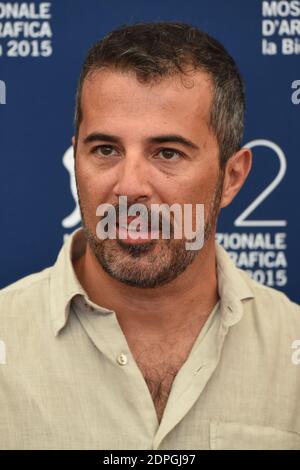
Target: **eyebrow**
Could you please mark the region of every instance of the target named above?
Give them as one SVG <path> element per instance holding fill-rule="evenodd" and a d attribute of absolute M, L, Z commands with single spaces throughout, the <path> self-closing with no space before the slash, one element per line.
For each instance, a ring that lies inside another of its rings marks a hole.
<path fill-rule="evenodd" d="M 164 135 L 160 135 L 146 138 L 146 142 L 149 144 L 158 144 L 170 142 L 177 143 L 181 144 L 189 148 L 196 150 L 200 150 L 196 144 L 190 140 L 178 134 L 166 134 Z M 98 141 L 105 141 L 115 143 L 121 143 L 121 139 L 117 136 L 109 134 L 101 133 L 97 132 L 93 132 L 83 139 L 83 144 L 87 144 Z"/>

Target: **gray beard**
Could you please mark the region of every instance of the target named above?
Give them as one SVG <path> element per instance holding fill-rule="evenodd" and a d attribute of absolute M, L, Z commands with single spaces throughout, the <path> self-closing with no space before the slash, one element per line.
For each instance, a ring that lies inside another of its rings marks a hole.
<path fill-rule="evenodd" d="M 85 227 L 84 228 L 85 234 L 87 238 L 89 245 L 98 262 L 105 272 L 115 279 L 121 282 L 131 286 L 143 288 L 154 288 L 168 283 L 174 279 L 188 267 L 193 261 L 197 254 L 196 250 L 186 250 L 185 245 L 185 240 L 153 240 L 149 242 L 141 244 L 127 244 L 119 240 L 100 240 Z"/>
<path fill-rule="evenodd" d="M 204 247 L 206 243 L 214 233 L 218 216 L 223 185 L 224 173 L 221 171 L 209 209 L 204 231 L 204 243 L 201 250 L 187 250 L 185 246 L 186 240 L 166 239 L 153 240 L 147 243 L 131 244 L 127 244 L 119 239 L 110 239 L 100 240 L 85 223 L 84 213 L 80 199 L 79 188 L 77 187 L 84 231 L 87 241 L 93 253 L 102 269 L 113 278 L 125 284 L 136 287 L 143 288 L 153 288 L 167 284 L 179 276 L 194 260 L 198 254 Z"/>

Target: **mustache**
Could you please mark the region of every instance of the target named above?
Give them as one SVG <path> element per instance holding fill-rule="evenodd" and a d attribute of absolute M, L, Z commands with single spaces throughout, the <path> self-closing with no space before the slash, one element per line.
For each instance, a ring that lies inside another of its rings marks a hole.
<path fill-rule="evenodd" d="M 107 208 L 103 214 L 100 218 L 101 220 L 107 217 L 111 220 L 116 220 L 116 225 L 119 225 L 119 221 L 123 224 L 127 224 L 127 218 L 131 218 L 131 220 L 135 220 L 133 219 L 138 218 L 142 226 L 147 227 L 149 231 L 154 227 L 156 230 L 162 231 L 164 226 L 169 225 L 171 234 L 174 232 L 174 224 L 173 219 L 174 215 L 171 213 L 169 217 L 166 217 L 163 212 L 163 211 L 155 209 L 143 204 L 143 210 L 134 210 L 134 215 L 130 215 L 130 208 L 136 204 L 130 204 L 126 207 L 117 203 L 118 204 L 112 204 L 111 207 Z M 130 223 L 128 221 L 128 226 Z"/>

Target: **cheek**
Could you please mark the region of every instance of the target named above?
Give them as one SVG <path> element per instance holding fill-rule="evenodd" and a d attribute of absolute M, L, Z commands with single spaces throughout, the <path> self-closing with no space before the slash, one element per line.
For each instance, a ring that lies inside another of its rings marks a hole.
<path fill-rule="evenodd" d="M 215 173 L 203 175 L 204 174 L 198 174 L 194 173 L 196 174 L 190 176 L 190 178 L 184 181 L 181 181 L 181 183 L 178 187 L 178 193 L 180 196 L 182 203 L 189 203 L 193 204 L 198 203 L 202 203 L 206 204 L 209 203 L 214 194 L 215 189 L 217 182 L 217 176 Z"/>
<path fill-rule="evenodd" d="M 106 173 L 100 170 L 96 171 L 95 168 L 91 168 L 90 166 L 83 164 L 79 161 L 76 166 L 77 183 L 79 187 L 80 197 L 82 202 L 86 207 L 91 209 L 95 212 L 98 205 L 103 202 L 108 202 L 107 199 L 110 189 L 110 178 L 107 177 Z"/>

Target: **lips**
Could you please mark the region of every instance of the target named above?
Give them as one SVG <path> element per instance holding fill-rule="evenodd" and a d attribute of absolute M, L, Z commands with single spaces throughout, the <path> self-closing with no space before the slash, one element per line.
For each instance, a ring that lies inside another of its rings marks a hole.
<path fill-rule="evenodd" d="M 126 220 L 127 220 L 127 222 L 123 222 L 123 221 L 119 224 L 118 220 L 116 223 L 117 228 L 121 228 L 128 231 L 129 232 L 136 232 L 136 228 L 131 228 L 131 230 L 129 226 L 133 220 L 140 218 L 137 216 L 128 216 Z M 151 232 L 151 225 L 152 224 L 148 223 L 148 228 L 147 232 L 143 232 L 142 228 L 144 228 L 145 224 L 141 223 L 140 227 L 139 225 L 137 226 L 139 229 L 138 231 L 142 233 L 146 233 Z"/>
<path fill-rule="evenodd" d="M 150 223 L 147 231 L 142 231 L 143 226 L 139 226 L 135 227 L 130 230 L 129 224 L 138 217 L 134 216 L 128 216 L 126 220 L 127 220 L 127 226 L 125 222 L 120 224 L 117 221 L 116 226 L 119 237 L 123 242 L 128 243 L 146 243 L 159 238 L 159 232 L 152 232 Z"/>

